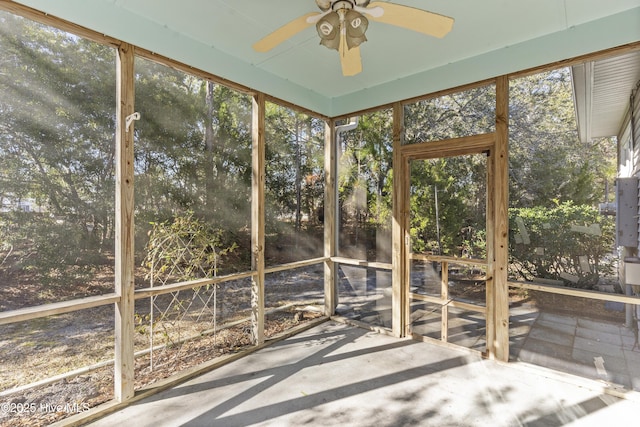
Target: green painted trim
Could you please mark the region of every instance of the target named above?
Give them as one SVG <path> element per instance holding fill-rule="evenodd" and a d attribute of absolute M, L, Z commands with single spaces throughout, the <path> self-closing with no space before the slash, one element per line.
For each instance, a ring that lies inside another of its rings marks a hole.
<path fill-rule="evenodd" d="M 120 9 L 114 9 L 112 2 L 105 0 L 92 0 L 90 9 L 86 0 L 53 1 L 49 0 L 20 0 L 19 2 L 119 39 L 172 58 L 176 60 L 261 92 L 326 116 L 335 117 L 414 97 L 495 77 L 634 42 L 640 41 L 640 6 L 635 8 L 521 43 L 509 46 L 390 82 L 370 87 L 342 96 L 331 98 L 267 72 L 212 47 L 167 30 L 156 23 Z"/>
<path fill-rule="evenodd" d="M 345 96 L 333 99 L 330 116 L 337 116 L 426 94 L 540 66 L 575 57 L 635 42 L 640 41 L 640 7 L 548 35 L 467 59 L 399 80 Z"/>

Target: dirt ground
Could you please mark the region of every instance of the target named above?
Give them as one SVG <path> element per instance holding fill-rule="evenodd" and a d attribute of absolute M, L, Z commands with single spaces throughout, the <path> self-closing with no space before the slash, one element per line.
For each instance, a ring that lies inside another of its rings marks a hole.
<path fill-rule="evenodd" d="M 80 375 L 23 391 L 9 394 L 8 390 L 112 359 L 114 352 L 113 322 L 114 316 L 112 304 L 70 313 L 0 326 L 0 405 L 0 426 L 44 426 L 113 399 L 113 368 L 111 364 Z M 220 329 L 221 320 L 214 334 L 211 322 L 195 322 L 195 316 L 157 326 L 155 346 L 161 346 L 153 351 L 153 368 L 151 369 L 151 353 L 141 354 L 135 361 L 135 386 L 137 390 L 153 384 L 176 373 L 227 354 L 240 352 L 252 345 L 249 321 L 241 321 L 241 316 L 247 316 L 251 297 L 245 282 L 230 283 L 224 291 L 219 291 L 218 314 L 227 323 L 237 320 L 231 327 Z M 265 336 L 271 337 L 319 316 L 316 311 L 302 310 L 323 286 L 318 286 L 318 277 L 322 278 L 322 265 L 294 271 L 270 274 L 267 301 L 269 307 L 284 307 L 266 317 Z M 20 275 L 20 286 L 14 286 L 18 278 L 11 276 L 11 272 L 5 269 L 0 278 L 0 306 L 2 311 L 45 304 L 52 301 L 52 296 L 45 292 L 35 277 Z M 113 276 L 108 269 L 97 274 L 86 284 L 57 288 L 54 302 L 112 292 Z M 137 321 L 135 350 L 140 353 L 149 348 L 149 333 L 145 327 L 145 313 L 149 312 L 149 299 L 136 302 Z M 185 310 L 182 300 L 192 298 L 193 294 L 187 294 L 173 304 L 162 306 L 163 299 L 157 299 L 161 309 L 169 307 L 173 310 Z M 292 288 L 306 299 L 291 300 Z M 197 314 L 199 309 L 189 306 Z"/>
<path fill-rule="evenodd" d="M 0 425 L 10 427 L 44 426 L 113 399 L 113 366 L 106 366 L 90 373 L 0 398 L 2 406 L 0 414 Z M 135 388 L 140 389 L 153 384 L 176 373 L 227 354 L 240 352 L 252 346 L 247 324 L 241 324 L 234 327 L 223 330 L 215 334 L 188 340 L 179 345 L 154 353 L 153 369 L 150 369 L 149 355 L 136 358 L 135 376 Z M 320 316 L 317 312 L 291 309 L 269 315 L 266 322 L 265 331 L 266 336 L 273 336 Z"/>

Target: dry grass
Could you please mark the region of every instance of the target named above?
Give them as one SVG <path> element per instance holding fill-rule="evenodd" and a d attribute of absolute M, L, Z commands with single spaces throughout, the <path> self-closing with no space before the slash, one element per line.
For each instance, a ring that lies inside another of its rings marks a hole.
<path fill-rule="evenodd" d="M 1 403 L 11 405 L 15 410 L 27 408 L 23 413 L 0 413 L 0 425 L 13 427 L 34 426 L 44 426 L 74 414 L 76 410 L 81 411 L 113 399 L 113 370 L 111 365 L 74 378 L 31 389 L 0 398 Z M 135 388 L 141 389 L 187 369 L 228 354 L 240 352 L 252 346 L 247 323 L 242 323 L 210 335 L 198 336 L 184 341 L 177 345 L 169 346 L 154 353 L 153 371 L 150 367 L 150 354 L 136 358 L 135 375 Z M 274 336 L 291 328 L 320 316 L 320 314 L 312 311 L 302 312 L 292 309 L 268 315 L 265 330 L 266 336 Z M 39 359 L 44 365 L 64 366 L 64 359 L 49 352 L 45 360 Z M 62 404 L 61 408 L 55 407 Z"/>

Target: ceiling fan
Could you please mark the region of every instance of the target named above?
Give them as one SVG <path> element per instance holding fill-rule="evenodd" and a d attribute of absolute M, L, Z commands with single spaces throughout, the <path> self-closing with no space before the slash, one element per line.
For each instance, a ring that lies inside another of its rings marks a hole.
<path fill-rule="evenodd" d="M 356 75 L 362 71 L 361 57 L 359 45 L 367 40 L 365 34 L 370 20 L 381 22 L 415 31 L 424 34 L 442 38 L 452 29 L 454 19 L 446 16 L 407 6 L 387 2 L 364 0 L 316 0 L 316 4 L 322 12 L 311 12 L 291 21 L 268 35 L 253 45 L 254 49 L 259 52 L 267 52 L 294 35 L 314 24 L 320 38 L 320 44 L 339 51 L 343 75 L 348 76 Z"/>

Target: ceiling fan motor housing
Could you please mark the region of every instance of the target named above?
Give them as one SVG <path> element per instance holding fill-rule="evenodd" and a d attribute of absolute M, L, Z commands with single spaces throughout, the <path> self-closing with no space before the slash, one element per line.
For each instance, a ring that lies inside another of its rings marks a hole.
<path fill-rule="evenodd" d="M 326 11 L 330 9 L 335 11 L 339 9 L 352 9 L 356 6 L 362 7 L 366 7 L 370 2 L 370 0 L 316 0 L 316 4 L 322 11 Z"/>

